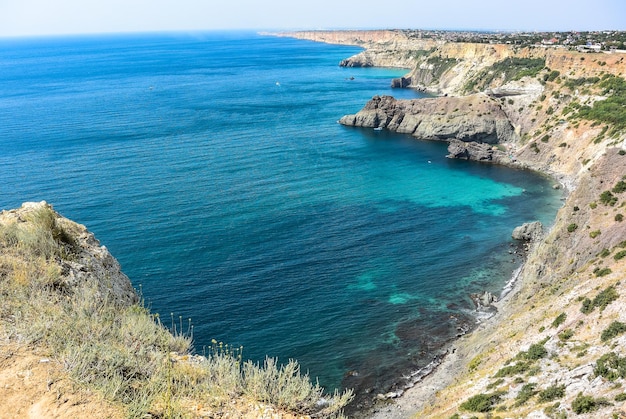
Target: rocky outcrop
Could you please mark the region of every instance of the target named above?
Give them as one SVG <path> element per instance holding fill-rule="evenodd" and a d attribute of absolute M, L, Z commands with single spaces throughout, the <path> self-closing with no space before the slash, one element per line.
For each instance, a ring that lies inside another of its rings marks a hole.
<path fill-rule="evenodd" d="M 496 307 L 492 305 L 497 302 L 498 298 L 488 291 L 484 291 L 483 293 L 474 293 L 470 294 L 470 298 L 471 298 L 476 308 L 476 311 L 491 312 L 495 311 Z"/>
<path fill-rule="evenodd" d="M 341 118 L 339 122 L 344 125 L 361 127 L 384 128 L 400 133 L 409 134 L 419 139 L 434 140 L 446 140 L 457 139 L 464 142 L 475 142 L 493 144 L 500 142 L 514 141 L 516 135 L 513 128 L 498 102 L 484 95 L 479 94 L 465 97 L 446 97 L 411 100 L 398 100 L 390 96 L 377 96 L 371 99 L 360 112 L 354 115 L 348 115 Z"/>
<path fill-rule="evenodd" d="M 543 231 L 543 227 L 542 223 L 538 221 L 536 221 L 529 223 L 525 223 L 522 225 L 515 228 L 512 233 L 512 238 L 516 240 L 530 241 L 538 238 L 542 235 Z"/>
<path fill-rule="evenodd" d="M 45 220 L 47 224 L 54 226 L 57 235 L 62 238 L 65 248 L 63 252 L 72 255 L 65 258 L 59 257 L 56 261 L 59 267 L 60 275 L 54 284 L 55 288 L 60 290 L 67 295 L 72 295 L 75 289 L 88 281 L 93 281 L 96 285 L 100 301 L 108 300 L 126 306 L 137 303 L 139 298 L 129 279 L 121 270 L 120 264 L 111 254 L 105 246 L 101 246 L 95 236 L 82 225 L 74 222 L 54 212 L 51 206 L 44 201 L 24 203 L 20 208 L 0 212 L 0 225 L 6 226 L 16 223 L 31 223 L 38 218 L 52 214 L 50 218 Z"/>

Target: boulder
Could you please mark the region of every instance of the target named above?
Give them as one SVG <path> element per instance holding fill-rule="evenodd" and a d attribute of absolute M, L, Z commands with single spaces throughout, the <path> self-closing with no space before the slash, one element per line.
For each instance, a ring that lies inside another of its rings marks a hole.
<path fill-rule="evenodd" d="M 488 291 L 484 291 L 483 293 L 474 293 L 470 294 L 470 297 L 474 303 L 477 311 L 495 311 L 495 308 L 492 304 L 498 301 L 498 298 Z"/>
<path fill-rule="evenodd" d="M 516 240 L 520 240 L 529 241 L 533 240 L 542 235 L 543 229 L 542 222 L 536 221 L 529 223 L 525 223 L 522 225 L 515 228 L 512 233 L 512 238 Z"/>

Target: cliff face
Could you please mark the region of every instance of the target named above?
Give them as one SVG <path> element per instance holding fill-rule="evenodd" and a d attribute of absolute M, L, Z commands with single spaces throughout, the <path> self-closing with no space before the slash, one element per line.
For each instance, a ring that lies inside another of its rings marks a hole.
<path fill-rule="evenodd" d="M 449 156 L 495 162 L 542 171 L 560 181 L 570 192 L 550 231 L 531 243 L 527 260 L 511 293 L 496 304 L 499 313 L 456 344 L 453 352 L 436 373 L 406 393 L 391 407 L 380 407 L 374 418 L 434 417 L 472 417 L 478 412 L 513 417 L 626 417 L 623 404 L 626 375 L 616 369 L 626 361 L 626 315 L 622 309 L 626 301 L 626 221 L 626 151 L 624 95 L 625 54 L 581 53 L 552 48 L 519 48 L 507 45 L 441 43 L 419 50 L 404 42 L 401 48 L 386 55 L 413 53 L 416 67 L 395 85 L 427 90 L 448 96 L 407 102 L 375 97 L 357 114 L 344 117 L 341 122 L 351 126 L 381 127 L 421 138 L 449 140 Z"/>
<path fill-rule="evenodd" d="M 485 95 L 473 95 L 464 97 L 451 97 L 415 100 L 397 100 L 391 96 L 375 97 L 368 102 L 363 109 L 356 114 L 342 117 L 339 122 L 344 125 L 377 128 L 384 128 L 401 133 L 409 134 L 417 138 L 431 140 L 445 140 L 456 139 L 466 142 L 473 141 L 492 144 L 499 142 L 511 141 L 515 140 L 515 134 L 512 126 L 497 101 Z"/>

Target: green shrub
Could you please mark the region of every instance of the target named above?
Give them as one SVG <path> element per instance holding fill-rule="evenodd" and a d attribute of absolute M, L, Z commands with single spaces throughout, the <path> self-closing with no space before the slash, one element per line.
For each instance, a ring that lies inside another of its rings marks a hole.
<path fill-rule="evenodd" d="M 618 402 L 625 401 L 626 401 L 626 393 L 622 393 L 615 396 L 614 400 Z"/>
<path fill-rule="evenodd" d="M 613 272 L 612 271 L 610 268 L 599 268 L 599 267 L 595 269 L 593 271 L 596 276 L 596 277 L 600 277 L 608 275 Z"/>
<path fill-rule="evenodd" d="M 501 401 L 502 392 L 497 392 L 493 393 L 487 394 L 482 393 L 471 397 L 460 405 L 460 409 L 471 412 L 488 412 L 493 409 L 493 406 Z"/>
<path fill-rule="evenodd" d="M 618 321 L 614 321 L 601 333 L 601 340 L 604 342 L 613 338 L 617 336 L 622 333 L 626 332 L 626 324 L 622 323 Z"/>
<path fill-rule="evenodd" d="M 531 366 L 530 362 L 519 361 L 512 365 L 508 365 L 500 369 L 494 376 L 495 378 L 502 377 L 511 376 L 525 373 L 529 370 Z"/>
<path fill-rule="evenodd" d="M 618 222 L 622 222 L 624 217 L 623 216 L 621 213 L 619 213 L 615 215 L 614 220 Z"/>
<path fill-rule="evenodd" d="M 521 406 L 536 394 L 539 392 L 535 390 L 536 384 L 534 383 L 526 383 L 520 390 L 517 395 L 515 399 L 516 401 L 515 406 Z"/>
<path fill-rule="evenodd" d="M 499 379 L 493 382 L 488 385 L 487 384 L 487 389 L 490 390 L 499 386 L 504 383 L 504 379 L 503 378 L 499 378 Z"/>
<path fill-rule="evenodd" d="M 574 232 L 578 227 L 579 226 L 575 223 L 572 223 L 567 226 L 567 231 L 571 233 L 572 232 Z"/>
<path fill-rule="evenodd" d="M 600 202 L 605 205 L 612 206 L 613 206 L 617 203 L 618 199 L 611 191 L 608 190 L 603 192 L 600 195 Z"/>
<path fill-rule="evenodd" d="M 626 182 L 622 180 L 620 180 L 612 189 L 611 191 L 614 193 L 621 193 L 625 191 L 626 191 Z"/>
<path fill-rule="evenodd" d="M 592 312 L 597 306 L 601 311 L 605 309 L 609 304 L 617 299 L 619 295 L 613 286 L 609 286 L 598 294 L 593 300 L 588 299 L 590 298 L 585 298 L 582 302 L 581 313 L 588 314 Z"/>
<path fill-rule="evenodd" d="M 621 250 L 614 255 L 614 259 L 616 260 L 620 260 L 625 257 L 626 257 L 626 250 Z"/>
<path fill-rule="evenodd" d="M 523 353 L 523 357 L 528 360 L 533 361 L 546 357 L 548 353 L 543 344 L 539 343 L 530 346 L 529 350 L 527 352 Z"/>
<path fill-rule="evenodd" d="M 599 230 L 595 230 L 591 232 L 590 231 L 589 235 L 592 239 L 595 238 L 601 234 L 601 231 Z"/>
<path fill-rule="evenodd" d="M 552 325 L 553 328 L 556 328 L 561 325 L 565 321 L 567 317 L 566 313 L 562 312 L 564 313 L 561 313 L 553 320 Z"/>
<path fill-rule="evenodd" d="M 595 376 L 600 376 L 610 381 L 614 381 L 619 378 L 626 378 L 626 357 L 621 357 L 613 351 L 600 357 L 596 362 L 594 369 Z"/>
<path fill-rule="evenodd" d="M 597 255 L 599 256 L 603 258 L 604 258 L 610 255 L 610 251 L 606 248 L 605 248 Z"/>
<path fill-rule="evenodd" d="M 613 286 L 609 286 L 598 294 L 594 299 L 593 302 L 594 307 L 598 307 L 602 311 L 611 303 L 619 298 L 619 295 Z"/>
<path fill-rule="evenodd" d="M 607 406 L 611 404 L 607 400 L 603 398 L 595 399 L 591 396 L 585 396 L 581 393 L 579 393 L 575 400 L 572 403 L 572 410 L 577 414 L 589 413 L 595 411 L 604 406 Z"/>
<path fill-rule="evenodd" d="M 597 208 L 597 204 L 596 202 L 592 202 L 589 204 L 591 209 L 593 209 Z"/>
<path fill-rule="evenodd" d="M 582 313 L 587 314 L 591 313 L 595 307 L 594 306 L 592 300 L 588 298 L 585 298 L 582 302 L 581 311 Z"/>
<path fill-rule="evenodd" d="M 554 401 L 555 400 L 564 397 L 565 393 L 565 385 L 556 386 L 558 385 L 552 385 L 543 390 L 539 392 L 538 401 L 541 403 Z"/>

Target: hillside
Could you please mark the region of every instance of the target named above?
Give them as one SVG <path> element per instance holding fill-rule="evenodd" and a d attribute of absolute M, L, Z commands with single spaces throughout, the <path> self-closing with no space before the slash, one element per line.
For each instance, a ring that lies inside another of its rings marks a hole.
<path fill-rule="evenodd" d="M 169 317 L 165 328 L 159 315 L 148 311 L 113 257 L 86 228 L 59 215 L 45 202 L 26 203 L 20 208 L 0 213 L 0 351 L 0 414 L 1 418 L 136 417 L 210 417 L 255 418 L 261 417 L 290 418 L 341 417 L 341 408 L 351 399 L 351 393 L 325 395 L 319 386 L 311 384 L 309 377 L 301 373 L 295 360 L 279 368 L 275 359 L 268 358 L 263 366 L 242 360 L 241 349 L 215 341 L 204 355 L 194 354 L 192 348 L 193 325 L 188 319 Z"/>
<path fill-rule="evenodd" d="M 622 417 L 626 415 L 624 386 L 626 378 L 626 315 L 621 309 L 626 303 L 626 224 L 623 220 L 626 207 L 626 53 L 584 53 L 555 48 L 445 42 L 433 40 L 411 42 L 401 33 L 396 41 L 365 34 L 360 45 L 346 36 L 334 35 L 334 40 L 366 47 L 366 51 L 344 61 L 341 65 L 384 65 L 395 55 L 397 66 L 404 66 L 409 56 L 414 69 L 393 85 L 416 88 L 438 94 L 439 98 L 408 101 L 374 97 L 359 113 L 342 118 L 344 125 L 384 128 L 422 138 L 448 141 L 450 156 L 533 169 L 550 175 L 570 192 L 550 231 L 531 243 L 529 254 L 512 292 L 496 304 L 499 313 L 479 326 L 478 330 L 460 339 L 437 371 L 395 400 L 381 402 L 372 416 L 381 418 L 422 417 L 442 418 L 507 417 L 559 418 L 570 417 Z M 315 39 L 330 42 L 325 35 L 317 34 Z"/>

